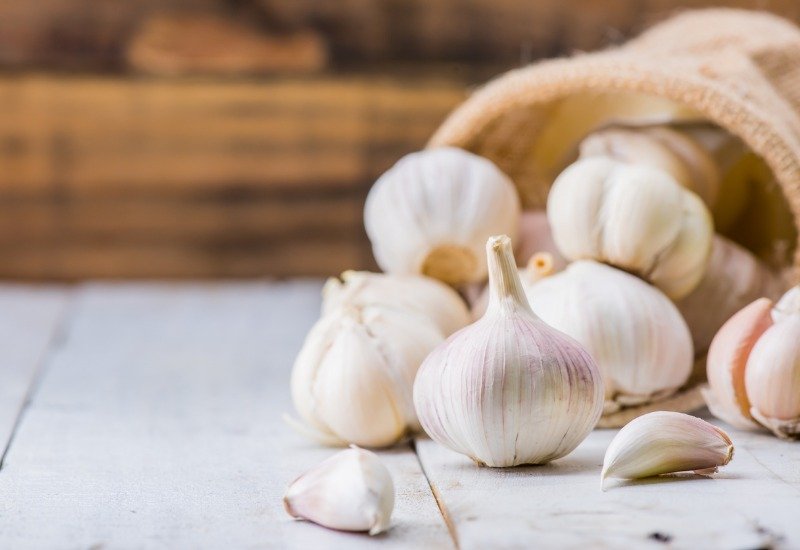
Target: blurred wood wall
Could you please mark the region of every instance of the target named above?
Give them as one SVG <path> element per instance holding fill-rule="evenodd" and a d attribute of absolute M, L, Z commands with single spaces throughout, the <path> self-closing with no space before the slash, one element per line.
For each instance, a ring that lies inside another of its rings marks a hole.
<path fill-rule="evenodd" d="M 694 0 L 159 0 L 39 0 L 35 2 L 0 0 L 0 277 L 69 280 L 91 277 L 227 277 L 327 275 L 349 268 L 374 268 L 362 225 L 361 211 L 368 186 L 400 156 L 421 147 L 442 119 L 476 85 L 494 74 L 532 60 L 611 45 L 680 9 L 715 5 L 767 9 L 800 21 L 800 2 L 794 0 L 706 1 Z"/>

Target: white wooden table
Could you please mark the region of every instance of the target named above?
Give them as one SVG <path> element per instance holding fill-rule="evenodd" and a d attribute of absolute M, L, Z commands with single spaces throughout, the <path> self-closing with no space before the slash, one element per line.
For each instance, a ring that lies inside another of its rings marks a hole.
<path fill-rule="evenodd" d="M 392 529 L 377 537 L 340 533 L 287 517 L 280 499 L 289 480 L 334 452 L 303 439 L 281 421 L 281 415 L 292 410 L 287 386 L 291 365 L 306 332 L 319 314 L 319 281 L 287 283 L 183 284 L 94 284 L 65 288 L 0 285 L 0 433 L 4 450 L 0 475 L 0 548 L 454 548 L 678 548 L 695 549 L 800 548 L 800 446 L 764 435 L 730 431 L 737 448 L 733 462 L 714 478 L 684 476 L 617 485 L 601 493 L 598 472 L 612 431 L 595 431 L 573 454 L 548 466 L 499 470 L 481 468 L 425 439 L 380 453 L 394 476 L 398 494 Z"/>

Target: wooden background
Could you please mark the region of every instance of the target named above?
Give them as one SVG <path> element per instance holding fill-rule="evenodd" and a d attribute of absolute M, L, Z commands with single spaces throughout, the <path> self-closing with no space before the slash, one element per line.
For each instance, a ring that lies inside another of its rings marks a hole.
<path fill-rule="evenodd" d="M 361 211 L 369 184 L 402 155 L 419 148 L 447 114 L 477 84 L 502 71 L 539 58 L 611 45 L 680 9 L 716 5 L 766 9 L 800 21 L 800 3 L 795 0 L 735 0 L 712 2 L 696 0 L 223 0 L 40 0 L 36 2 L 0 0 L 0 277 L 44 280 L 72 280 L 90 277 L 184 278 L 327 275 L 349 268 L 374 267 L 362 226 Z"/>

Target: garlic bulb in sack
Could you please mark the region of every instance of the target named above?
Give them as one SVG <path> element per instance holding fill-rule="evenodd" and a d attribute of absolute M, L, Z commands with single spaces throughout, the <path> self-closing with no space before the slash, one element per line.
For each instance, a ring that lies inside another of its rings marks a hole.
<path fill-rule="evenodd" d="M 323 315 L 345 305 L 361 306 L 376 305 L 395 307 L 419 313 L 431 319 L 446 337 L 471 322 L 470 313 L 463 299 L 450 287 L 432 278 L 421 276 L 403 276 L 353 271 L 346 271 L 338 278 L 329 278 L 323 289 Z"/>
<path fill-rule="evenodd" d="M 380 177 L 369 192 L 365 206 L 364 222 L 377 263 L 384 271 L 394 274 L 423 274 L 456 285 L 483 280 L 486 275 L 485 240 L 493 234 L 504 233 L 515 236 L 519 227 L 520 203 L 514 183 L 488 160 L 458 148 L 438 148 L 407 155 Z"/>
<path fill-rule="evenodd" d="M 532 312 L 525 297 L 514 260 L 510 240 L 507 236 L 491 237 L 487 244 L 489 271 L 490 305 L 482 318 L 451 336 L 428 356 L 419 371 L 414 387 L 414 401 L 421 425 L 431 438 L 450 449 L 468 456 L 479 464 L 496 467 L 546 463 L 566 455 L 574 449 L 596 425 L 602 410 L 602 382 L 595 362 L 583 347 L 570 337 L 547 325 Z"/>
<path fill-rule="evenodd" d="M 545 278 L 526 287 L 526 293 L 534 312 L 548 324 L 570 335 L 585 347 L 596 361 L 601 371 L 605 388 L 605 413 L 611 413 L 623 406 L 644 404 L 670 396 L 687 381 L 693 367 L 693 347 L 689 329 L 674 304 L 659 290 L 634 276 L 609 266 L 588 259 L 571 263 L 565 271 Z"/>
<path fill-rule="evenodd" d="M 781 438 L 800 439 L 800 302 L 797 297 L 800 290 L 791 289 L 776 307 L 767 297 L 757 300 L 733 316 L 719 331 L 712 342 L 707 359 L 707 368 L 709 387 L 703 394 L 713 415 L 742 429 L 765 427 Z"/>
<path fill-rule="evenodd" d="M 580 160 L 565 169 L 555 181 L 548 197 L 547 211 L 555 242 L 563 254 L 572 260 L 593 259 L 633 272 L 657 286 L 672 299 L 678 299 L 690 293 L 703 277 L 710 252 L 713 226 L 708 209 L 697 195 L 683 188 L 665 172 L 646 166 L 628 165 L 606 157 L 596 157 Z"/>
<path fill-rule="evenodd" d="M 294 365 L 291 381 L 292 397 L 297 411 L 304 423 L 295 427 L 324 443 L 336 445 L 351 443 L 368 447 L 378 447 L 392 445 L 408 432 L 419 429 L 412 398 L 413 383 L 418 368 L 428 353 L 445 338 L 442 333 L 431 320 L 419 314 L 399 309 L 374 305 L 361 307 L 343 306 L 322 317 L 311 330 Z"/>

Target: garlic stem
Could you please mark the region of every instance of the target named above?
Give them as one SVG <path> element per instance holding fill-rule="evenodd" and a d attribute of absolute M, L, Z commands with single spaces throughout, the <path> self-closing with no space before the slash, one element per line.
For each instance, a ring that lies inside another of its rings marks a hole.
<path fill-rule="evenodd" d="M 490 237 L 486 246 L 488 261 L 490 298 L 488 309 L 491 310 L 500 307 L 519 307 L 533 315 L 532 311 L 525 295 L 524 289 L 514 259 L 511 240 L 507 235 Z"/>

